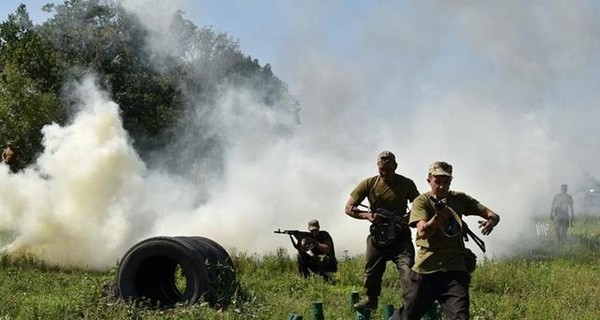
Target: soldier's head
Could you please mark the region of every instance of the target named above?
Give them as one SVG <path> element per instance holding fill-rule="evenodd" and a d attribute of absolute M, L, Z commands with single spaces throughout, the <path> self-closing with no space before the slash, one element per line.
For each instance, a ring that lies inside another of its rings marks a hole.
<path fill-rule="evenodd" d="M 567 191 L 567 184 L 562 184 L 561 187 L 561 191 L 562 193 L 566 193 Z"/>
<path fill-rule="evenodd" d="M 318 220 L 314 219 L 308 222 L 308 229 L 310 233 L 314 235 L 319 233 L 320 227 Z"/>
<path fill-rule="evenodd" d="M 384 180 L 393 176 L 395 171 L 397 167 L 397 164 L 395 156 L 392 152 L 388 151 L 382 151 L 377 158 L 377 163 L 379 176 Z"/>
<path fill-rule="evenodd" d="M 453 178 L 452 176 L 453 166 L 445 162 L 441 161 L 437 161 L 430 165 L 429 170 L 427 181 L 431 188 L 431 192 L 435 195 L 439 197 L 443 197 L 447 196 L 451 182 Z"/>

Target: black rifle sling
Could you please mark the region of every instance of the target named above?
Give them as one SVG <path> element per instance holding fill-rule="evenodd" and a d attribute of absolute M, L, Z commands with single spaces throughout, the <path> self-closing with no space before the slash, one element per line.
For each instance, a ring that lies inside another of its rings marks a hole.
<path fill-rule="evenodd" d="M 485 253 L 486 251 L 485 245 L 484 241 L 472 232 L 465 221 L 461 219 L 461 223 L 463 227 L 463 235 L 464 241 L 468 241 L 468 237 L 470 236 L 479 248 Z M 433 200 L 429 199 L 435 203 L 437 201 L 434 197 Z"/>
<path fill-rule="evenodd" d="M 484 241 L 472 232 L 464 220 L 462 222 L 464 230 L 464 235 L 465 241 L 468 241 L 468 236 L 470 236 L 480 249 L 485 253 L 486 251 L 485 245 Z"/>
<path fill-rule="evenodd" d="M 296 241 L 295 243 L 294 238 L 292 235 L 288 234 L 288 235 L 293 246 L 293 247 L 297 249 L 299 247 L 297 246 L 299 243 L 299 241 Z"/>

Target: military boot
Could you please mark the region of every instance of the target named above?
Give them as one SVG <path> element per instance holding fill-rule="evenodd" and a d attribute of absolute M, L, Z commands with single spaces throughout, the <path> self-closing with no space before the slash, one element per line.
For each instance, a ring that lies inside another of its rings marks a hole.
<path fill-rule="evenodd" d="M 354 304 L 353 306 L 355 310 L 368 309 L 374 310 L 377 309 L 378 303 L 378 297 L 374 296 L 367 296 L 367 297 Z"/>

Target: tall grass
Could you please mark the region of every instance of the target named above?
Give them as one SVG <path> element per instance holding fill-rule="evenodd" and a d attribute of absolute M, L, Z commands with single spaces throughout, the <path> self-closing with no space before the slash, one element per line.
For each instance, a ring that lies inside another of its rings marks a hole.
<path fill-rule="evenodd" d="M 339 270 L 332 282 L 325 282 L 319 277 L 304 279 L 298 275 L 295 260 L 286 249 L 282 248 L 262 256 L 230 250 L 238 276 L 239 284 L 230 308 L 216 311 L 201 302 L 191 307 L 178 306 L 167 310 L 153 310 L 133 305 L 106 295 L 106 285 L 115 279 L 115 269 L 105 272 L 94 272 L 76 269 L 62 269 L 44 264 L 31 257 L 24 257 L 14 260 L 6 256 L 0 256 L 0 319 L 287 319 L 290 313 L 302 314 L 305 319 L 311 319 L 311 302 L 323 302 L 325 319 L 354 319 L 350 309 L 349 296 L 352 291 L 362 292 L 364 256 L 340 256 Z M 600 312 L 600 218 L 585 217 L 571 231 L 569 242 L 564 246 L 556 246 L 550 239 L 538 246 L 523 249 L 508 259 L 482 261 L 473 275 L 471 286 L 472 319 L 599 319 Z M 384 276 L 380 306 L 387 304 L 400 305 L 400 296 L 397 272 L 390 262 Z M 371 319 L 382 319 L 382 310 L 376 310 Z"/>

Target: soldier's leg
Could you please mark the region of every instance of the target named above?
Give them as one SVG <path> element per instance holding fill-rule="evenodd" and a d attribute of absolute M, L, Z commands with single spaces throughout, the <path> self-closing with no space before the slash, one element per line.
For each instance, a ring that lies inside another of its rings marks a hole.
<path fill-rule="evenodd" d="M 554 224 L 555 238 L 556 242 L 560 244 L 562 242 L 561 237 L 561 230 L 560 221 L 555 219 Z"/>
<path fill-rule="evenodd" d="M 402 289 L 403 303 L 405 304 L 412 300 L 411 296 L 415 294 L 416 286 L 413 279 L 415 276 L 411 268 L 414 264 L 414 258 L 415 254 L 414 247 L 410 238 L 402 239 L 402 244 L 400 244 L 400 250 L 393 259 L 394 262 L 400 274 L 400 282 Z M 426 308 L 425 312 L 434 315 L 436 314 L 437 306 L 432 299 L 430 306 Z M 424 302 L 420 302 L 423 298 L 419 299 L 417 309 L 415 309 L 415 306 L 409 307 L 410 313 L 419 312 Z"/>
<path fill-rule="evenodd" d="M 382 277 L 385 271 L 386 265 L 386 261 L 380 249 L 374 245 L 370 234 L 367 238 L 366 252 L 365 257 L 366 261 L 364 279 L 364 285 L 366 297 L 354 305 L 354 308 L 359 309 L 365 308 L 372 309 L 376 309 L 378 305 L 378 298 L 381 292 L 381 287 Z"/>
<path fill-rule="evenodd" d="M 562 222 L 562 237 L 563 243 L 566 242 L 567 238 L 567 232 L 569 225 L 569 220 L 565 220 L 563 221 Z"/>
<path fill-rule="evenodd" d="M 438 274 L 420 274 L 415 272 L 411 272 L 410 279 L 410 294 L 402 307 L 399 308 L 390 319 L 397 320 L 418 320 L 422 318 L 428 309 L 434 306 L 434 302 L 439 293 L 439 287 L 437 278 Z"/>
<path fill-rule="evenodd" d="M 303 253 L 298 253 L 297 258 L 297 262 L 298 270 L 301 275 L 306 278 L 310 275 L 308 262 L 310 257 L 305 253 L 301 252 Z"/>
<path fill-rule="evenodd" d="M 366 261 L 365 268 L 365 274 L 364 285 L 366 292 L 365 292 L 367 296 L 372 296 L 377 297 L 381 294 L 381 289 L 382 277 L 385 271 L 386 266 L 386 262 L 385 258 L 380 249 L 374 245 L 370 235 L 367 238 L 367 248 L 365 257 Z"/>
<path fill-rule="evenodd" d="M 563 221 L 561 220 L 557 220 L 556 222 L 555 220 L 556 230 L 556 239 L 559 244 L 562 244 L 564 241 L 563 234 L 564 236 L 563 227 Z"/>
<path fill-rule="evenodd" d="M 563 226 L 561 222 L 559 222 L 558 231 L 558 240 L 560 244 L 564 243 L 564 237 Z"/>
<path fill-rule="evenodd" d="M 310 260 L 309 268 L 312 272 L 321 276 L 327 281 L 332 280 L 334 274 L 337 270 L 337 265 L 333 261 L 325 262 L 327 261 L 322 261 L 317 258 L 314 258 Z"/>
<path fill-rule="evenodd" d="M 443 278 L 439 281 L 443 284 L 440 295 L 438 299 L 443 312 L 446 319 L 469 319 L 470 315 L 469 311 L 470 305 L 469 287 L 470 275 L 467 271 L 450 271 L 448 272 L 443 272 Z"/>
<path fill-rule="evenodd" d="M 407 295 L 410 294 L 411 284 L 411 269 L 414 264 L 414 260 L 415 252 L 414 247 L 410 238 L 403 238 L 398 245 L 398 249 L 395 253 L 391 258 L 398 270 L 400 277 L 400 282 L 402 289 L 402 294 L 405 300 L 408 300 Z"/>

